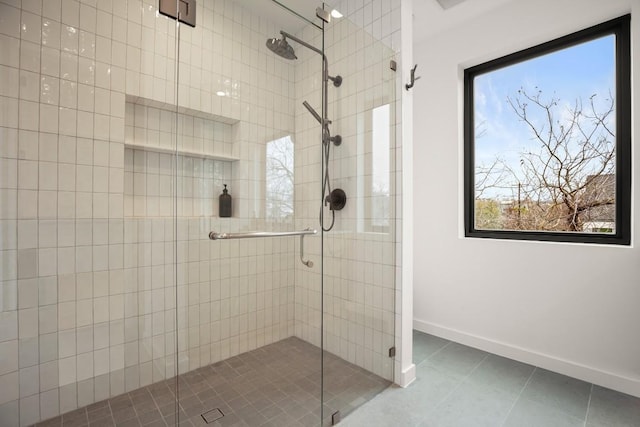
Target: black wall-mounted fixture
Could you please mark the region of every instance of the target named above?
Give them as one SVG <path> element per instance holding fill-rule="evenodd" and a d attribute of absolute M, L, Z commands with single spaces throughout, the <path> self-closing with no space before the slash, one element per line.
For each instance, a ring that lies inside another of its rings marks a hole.
<path fill-rule="evenodd" d="M 179 21 L 191 26 L 196 27 L 196 0 L 164 0 L 160 0 L 159 7 L 159 12 L 164 15 L 174 19 L 178 19 L 177 2 L 179 3 Z"/>
<path fill-rule="evenodd" d="M 328 204 L 330 209 L 336 211 L 342 210 L 345 207 L 347 199 L 346 193 L 343 190 L 338 188 L 333 190 L 325 199 L 325 205 Z"/>
<path fill-rule="evenodd" d="M 417 64 L 416 63 L 412 69 L 411 68 L 410 75 L 410 83 L 406 84 L 405 83 L 405 88 L 407 91 L 413 87 L 415 83 L 416 80 L 420 79 L 420 76 L 415 77 L 415 72 L 417 68 Z"/>

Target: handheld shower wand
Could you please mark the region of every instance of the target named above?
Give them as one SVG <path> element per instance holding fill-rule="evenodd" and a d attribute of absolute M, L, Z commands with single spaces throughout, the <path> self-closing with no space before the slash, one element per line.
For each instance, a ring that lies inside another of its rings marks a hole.
<path fill-rule="evenodd" d="M 341 135 L 330 136 L 330 131 L 328 125 L 332 123 L 331 120 L 325 119 L 323 120 L 322 118 L 316 111 L 307 101 L 303 101 L 303 105 L 318 122 L 322 125 L 323 129 L 323 143 L 332 142 L 338 147 L 341 143 Z"/>
<path fill-rule="evenodd" d="M 303 101 L 303 104 L 304 106 L 310 113 L 320 124 L 324 126 L 325 123 L 324 122 L 322 118 L 316 111 L 307 101 Z"/>

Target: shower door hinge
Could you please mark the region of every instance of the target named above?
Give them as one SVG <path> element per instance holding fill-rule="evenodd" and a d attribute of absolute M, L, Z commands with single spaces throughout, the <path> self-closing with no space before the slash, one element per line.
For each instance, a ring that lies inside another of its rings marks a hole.
<path fill-rule="evenodd" d="M 175 19 L 179 18 L 180 22 L 182 22 L 193 27 L 196 27 L 196 0 L 179 0 L 179 10 L 176 10 L 177 5 L 176 0 L 160 0 L 159 5 L 159 12 L 164 15 L 168 16 Z"/>
<path fill-rule="evenodd" d="M 392 358 L 396 356 L 396 350 L 395 346 L 390 348 L 389 347 L 388 353 L 390 358 Z"/>
<path fill-rule="evenodd" d="M 394 73 L 397 69 L 397 64 L 395 60 L 390 60 L 390 69 L 394 71 Z"/>
<path fill-rule="evenodd" d="M 322 20 L 326 23 L 330 23 L 331 21 L 331 14 L 330 12 L 323 9 L 322 7 L 318 7 L 317 9 L 316 7 L 316 16 Z"/>

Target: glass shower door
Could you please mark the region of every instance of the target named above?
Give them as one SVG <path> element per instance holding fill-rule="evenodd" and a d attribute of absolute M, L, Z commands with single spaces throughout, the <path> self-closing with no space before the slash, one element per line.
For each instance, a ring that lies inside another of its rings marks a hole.
<path fill-rule="evenodd" d="M 320 330 L 314 330 L 315 337 L 297 335 L 295 303 L 298 290 L 297 269 L 319 272 L 319 252 L 312 249 L 321 238 L 306 228 L 317 228 L 317 211 L 314 220 L 298 224 L 300 184 L 309 185 L 306 173 L 300 174 L 299 159 L 306 155 L 298 143 L 303 136 L 297 127 L 301 114 L 309 114 L 294 98 L 300 89 L 318 109 L 319 91 L 314 82 L 321 75 L 322 57 L 304 45 L 321 46 L 321 29 L 275 4 L 264 3 L 270 10 L 255 11 L 253 1 L 198 2 L 196 27 L 181 26 L 179 41 L 177 147 L 174 179 L 176 215 L 177 365 L 179 374 L 178 403 L 180 420 L 189 420 L 190 424 L 235 425 L 316 425 L 320 424 L 321 374 Z M 232 199 L 230 217 L 221 208 L 221 196 L 225 184 Z M 301 236 L 305 236 L 305 254 L 301 255 Z M 320 129 L 312 116 L 308 125 Z"/>
<path fill-rule="evenodd" d="M 343 143 L 333 148 L 328 163 L 332 188 L 345 190 L 347 200 L 344 208 L 332 212 L 327 208 L 323 208 L 325 226 L 336 220 L 330 231 L 323 231 L 322 319 L 323 327 L 323 425 L 332 425 L 385 388 L 394 380 L 395 332 L 395 263 L 396 227 L 395 202 L 396 190 L 395 157 L 396 113 L 395 73 L 389 65 L 396 55 L 392 49 L 347 19 L 335 19 L 327 27 L 325 33 L 325 51 L 328 58 L 332 58 L 332 71 L 343 76 L 342 85 L 329 91 L 329 115 L 332 132 L 341 135 Z"/>
<path fill-rule="evenodd" d="M 173 258 L 177 349 L 174 361 L 179 377 L 177 391 L 179 419 L 198 425 L 208 422 L 218 425 L 293 425 L 316 426 L 336 421 L 388 385 L 393 376 L 394 306 L 395 183 L 394 178 L 395 97 L 393 72 L 387 67 L 393 52 L 344 18 L 324 25 L 313 10 L 307 20 L 291 13 L 278 2 L 269 3 L 273 10 L 256 12 L 251 1 L 198 2 L 196 27 L 181 25 L 178 40 L 177 95 L 173 175 L 173 249 L 164 251 Z M 338 188 L 348 195 L 343 210 L 338 210 L 340 200 L 332 201 L 330 210 L 324 198 Z M 232 199 L 230 217 L 220 206 L 224 185 Z"/>

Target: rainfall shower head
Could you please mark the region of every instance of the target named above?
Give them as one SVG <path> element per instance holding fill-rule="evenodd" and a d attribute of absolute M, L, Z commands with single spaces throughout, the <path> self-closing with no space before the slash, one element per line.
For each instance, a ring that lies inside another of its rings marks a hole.
<path fill-rule="evenodd" d="M 286 40 L 286 36 L 283 35 L 282 39 L 270 38 L 266 41 L 266 45 L 271 51 L 284 58 L 290 60 L 297 59 L 294 50 L 288 43 Z"/>

